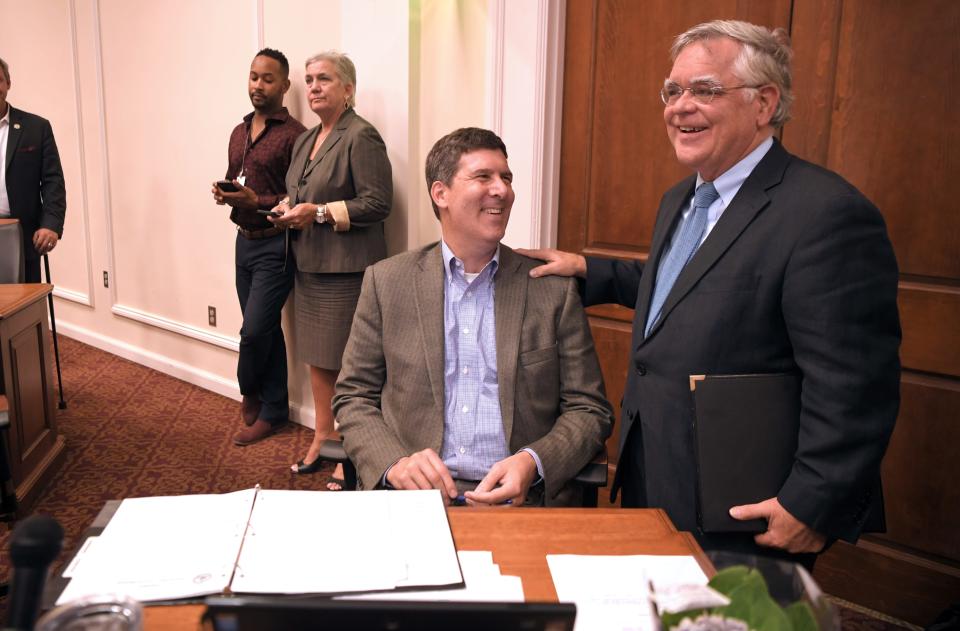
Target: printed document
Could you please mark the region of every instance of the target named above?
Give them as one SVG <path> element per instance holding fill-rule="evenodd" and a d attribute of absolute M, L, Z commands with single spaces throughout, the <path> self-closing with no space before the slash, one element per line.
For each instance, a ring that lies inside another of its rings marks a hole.
<path fill-rule="evenodd" d="M 693 556 L 630 555 L 622 556 L 578 555 L 547 555 L 547 561 L 560 602 L 573 602 L 577 605 L 576 631 L 612 630 L 621 631 L 652 631 L 656 628 L 654 614 L 649 595 L 649 585 L 651 581 L 657 590 L 676 584 L 707 584 L 707 578 Z"/>
<path fill-rule="evenodd" d="M 124 500 L 94 545 L 84 547 L 69 569 L 72 577 L 57 603 L 92 594 L 124 594 L 141 601 L 170 600 L 225 593 L 304 594 L 362 592 L 417 587 L 436 589 L 464 584 L 449 525 L 439 491 L 379 491 L 339 493 L 309 491 L 263 490 L 258 488 L 226 494 L 136 498 Z M 337 545 L 316 546 L 313 530 L 297 530 L 303 524 L 329 524 Z"/>

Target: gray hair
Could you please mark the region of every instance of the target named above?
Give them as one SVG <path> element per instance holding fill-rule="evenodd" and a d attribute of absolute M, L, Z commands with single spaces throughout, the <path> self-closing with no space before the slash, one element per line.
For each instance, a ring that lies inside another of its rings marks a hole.
<path fill-rule="evenodd" d="M 320 61 L 327 61 L 332 64 L 341 82 L 345 85 L 350 85 L 354 86 L 354 92 L 347 99 L 347 105 L 354 108 L 356 104 L 356 69 L 354 64 L 350 58 L 345 54 L 335 50 L 328 50 L 312 56 L 306 60 L 305 67 Z"/>
<path fill-rule="evenodd" d="M 2 71 L 8 84 L 10 82 L 9 65 L 0 57 L 0 69 Z"/>
<path fill-rule="evenodd" d="M 791 61 L 793 54 L 788 33 L 783 28 L 770 29 L 743 21 L 727 20 L 717 20 L 696 25 L 675 39 L 670 52 L 672 62 L 676 60 L 682 50 L 689 45 L 699 41 L 726 37 L 741 43 L 741 51 L 733 65 L 733 71 L 741 81 L 750 86 L 775 85 L 780 91 L 779 101 L 770 122 L 771 126 L 778 128 L 789 120 L 791 107 L 793 103 Z"/>

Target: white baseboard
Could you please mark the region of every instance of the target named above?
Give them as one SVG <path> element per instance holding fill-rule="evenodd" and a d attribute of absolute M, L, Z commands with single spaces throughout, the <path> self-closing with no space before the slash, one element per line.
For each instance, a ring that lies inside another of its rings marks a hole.
<path fill-rule="evenodd" d="M 114 304 L 111 310 L 114 314 L 123 317 L 186 337 L 194 339 L 235 352 L 239 352 L 239 337 L 226 335 L 219 333 L 207 331 L 198 327 L 182 323 L 138 309 L 119 304 Z"/>
<path fill-rule="evenodd" d="M 183 362 L 152 352 L 63 321 L 57 321 L 58 331 L 81 342 L 197 386 L 237 401 L 241 399 L 238 383 L 234 380 L 227 379 Z M 310 428 L 316 427 L 313 409 L 304 409 L 292 403 L 290 409 L 290 417 L 292 421 Z"/>

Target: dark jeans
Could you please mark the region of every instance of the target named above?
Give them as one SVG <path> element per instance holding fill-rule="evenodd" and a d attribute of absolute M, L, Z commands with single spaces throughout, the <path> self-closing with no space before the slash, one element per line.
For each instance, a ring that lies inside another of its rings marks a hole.
<path fill-rule="evenodd" d="M 243 314 L 237 374 L 240 390 L 244 396 L 258 398 L 262 405 L 259 418 L 272 424 L 287 422 L 289 413 L 285 338 L 281 326 L 281 311 L 294 282 L 294 261 L 286 256 L 285 239 L 283 234 L 263 239 L 247 239 L 238 233 L 236 240 L 236 289 Z"/>

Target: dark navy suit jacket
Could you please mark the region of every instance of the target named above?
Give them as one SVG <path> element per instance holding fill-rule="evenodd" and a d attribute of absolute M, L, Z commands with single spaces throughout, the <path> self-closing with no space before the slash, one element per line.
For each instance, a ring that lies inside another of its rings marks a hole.
<path fill-rule="evenodd" d="M 693 193 L 695 176 L 686 179 L 663 195 L 655 226 L 646 274 L 642 263 L 589 258 L 584 304 L 615 303 L 636 308 L 627 383 L 622 404 L 621 456 L 614 488 L 630 489 L 641 505 L 664 508 L 680 530 L 696 530 L 695 464 L 690 374 L 798 373 L 802 378 L 801 419 L 795 465 L 777 497 L 784 507 L 807 525 L 831 537 L 855 540 L 866 523 L 883 523 L 878 470 L 898 413 L 900 327 L 896 300 L 898 269 L 881 213 L 858 190 L 835 174 L 791 155 L 776 141 L 742 186 L 737 195 L 678 278 L 649 337 L 643 334 L 657 266 L 677 220 Z M 632 449 L 622 449 L 630 432 Z"/>

